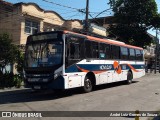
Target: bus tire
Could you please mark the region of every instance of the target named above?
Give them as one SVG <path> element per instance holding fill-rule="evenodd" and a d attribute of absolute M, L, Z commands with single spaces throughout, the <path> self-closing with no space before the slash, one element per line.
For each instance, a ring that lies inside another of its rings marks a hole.
<path fill-rule="evenodd" d="M 83 89 L 85 93 L 91 92 L 93 87 L 93 83 L 92 82 L 91 77 L 86 76 L 84 82 L 84 84 Z"/>
<path fill-rule="evenodd" d="M 131 84 L 133 79 L 133 76 L 131 71 L 128 71 L 127 78 L 126 84 L 127 82 L 127 84 Z"/>

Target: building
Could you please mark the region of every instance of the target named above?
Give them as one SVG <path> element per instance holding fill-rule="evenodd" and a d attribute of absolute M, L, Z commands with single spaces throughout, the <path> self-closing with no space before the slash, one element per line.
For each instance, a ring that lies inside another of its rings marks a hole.
<path fill-rule="evenodd" d="M 116 24 L 115 19 L 116 18 L 112 16 L 108 16 L 106 17 L 102 17 L 91 19 L 90 20 L 91 23 L 94 23 L 100 26 L 102 26 L 106 28 L 107 30 L 109 28 L 111 24 Z"/>
<path fill-rule="evenodd" d="M 19 45 L 23 49 L 25 48 L 26 40 L 28 36 L 33 34 L 37 32 L 49 31 L 58 30 L 63 30 L 82 29 L 83 27 L 81 21 L 77 20 L 66 20 L 62 18 L 59 14 L 53 11 L 48 11 L 41 8 L 36 4 L 34 3 L 20 3 L 14 4 L 1 0 L 0 1 L 0 34 L 4 33 L 8 33 L 13 41 L 13 44 Z M 17 73 L 15 67 L 12 67 L 12 65 L 10 65 L 6 67 L 7 71 L 12 71 L 15 73 Z"/>
<path fill-rule="evenodd" d="M 39 32 L 55 30 L 60 30 L 64 29 L 71 30 L 75 28 L 78 29 L 82 29 L 83 26 L 82 25 L 81 21 L 77 20 L 66 20 L 62 18 L 59 14 L 53 11 L 48 11 L 41 8 L 36 4 L 34 3 L 20 3 L 14 4 L 6 2 L 7 1 L 0 0 L 0 33 L 6 32 L 9 33 L 12 39 L 14 44 L 21 45 L 25 45 L 27 37 L 32 34 Z"/>

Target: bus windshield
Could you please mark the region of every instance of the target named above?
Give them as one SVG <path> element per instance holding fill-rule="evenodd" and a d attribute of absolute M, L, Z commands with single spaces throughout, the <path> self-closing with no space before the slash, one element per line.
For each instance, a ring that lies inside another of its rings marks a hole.
<path fill-rule="evenodd" d="M 43 41 L 39 42 L 35 42 L 27 44 L 26 49 L 26 67 L 49 67 L 59 64 L 61 64 L 62 60 L 63 52 L 62 53 L 63 44 L 62 46 L 62 41 Z"/>

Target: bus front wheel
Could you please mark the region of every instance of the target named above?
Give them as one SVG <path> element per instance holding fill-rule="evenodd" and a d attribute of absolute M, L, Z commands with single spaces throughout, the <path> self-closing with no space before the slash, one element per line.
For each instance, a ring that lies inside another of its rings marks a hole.
<path fill-rule="evenodd" d="M 126 80 L 127 84 L 131 84 L 133 79 L 133 75 L 132 74 L 130 70 L 127 75 L 127 82 Z"/>
<path fill-rule="evenodd" d="M 93 85 L 90 77 L 86 76 L 85 81 L 84 79 L 84 84 L 83 88 L 84 92 L 86 92 L 87 93 L 92 91 Z"/>

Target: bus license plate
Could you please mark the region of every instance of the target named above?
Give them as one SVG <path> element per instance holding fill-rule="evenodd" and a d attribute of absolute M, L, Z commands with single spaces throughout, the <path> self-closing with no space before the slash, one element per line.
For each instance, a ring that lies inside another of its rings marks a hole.
<path fill-rule="evenodd" d="M 34 86 L 34 89 L 41 89 L 41 87 L 39 86 Z"/>

